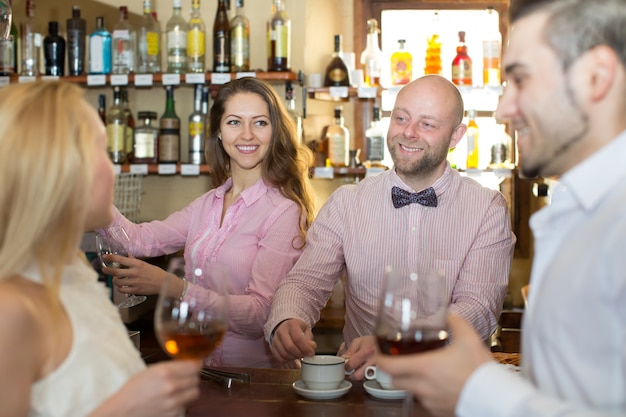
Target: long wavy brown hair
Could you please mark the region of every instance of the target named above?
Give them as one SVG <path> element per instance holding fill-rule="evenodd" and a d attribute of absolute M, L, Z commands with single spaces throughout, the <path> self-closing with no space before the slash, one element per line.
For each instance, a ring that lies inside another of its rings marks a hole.
<path fill-rule="evenodd" d="M 308 174 L 313 161 L 313 156 L 309 148 L 298 142 L 295 125 L 273 87 L 264 81 L 251 77 L 245 77 L 230 82 L 222 86 L 218 92 L 210 113 L 210 129 L 209 136 L 206 140 L 205 155 L 209 165 L 216 184 L 222 184 L 231 176 L 230 167 L 230 158 L 218 138 L 222 118 L 224 114 L 226 103 L 233 96 L 240 93 L 255 93 L 267 103 L 272 130 L 272 137 L 268 152 L 261 163 L 263 181 L 279 189 L 282 195 L 298 204 L 302 221 L 300 222 L 301 247 L 305 245 L 306 232 L 313 221 L 314 213 L 313 193 Z"/>

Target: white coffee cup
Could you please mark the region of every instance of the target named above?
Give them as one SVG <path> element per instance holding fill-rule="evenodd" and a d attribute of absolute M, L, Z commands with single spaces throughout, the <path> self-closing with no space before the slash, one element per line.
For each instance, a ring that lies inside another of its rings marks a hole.
<path fill-rule="evenodd" d="M 376 368 L 376 366 L 367 366 L 365 373 L 365 378 L 369 380 L 376 380 L 383 389 L 388 390 L 395 389 L 392 383 L 392 379 L 390 375 L 383 371 Z"/>
<path fill-rule="evenodd" d="M 313 390 L 333 390 L 338 388 L 344 379 L 346 374 L 345 369 L 345 359 L 339 356 L 325 355 L 314 355 L 316 356 L 303 358 L 301 362 L 301 378 L 308 389 Z"/>

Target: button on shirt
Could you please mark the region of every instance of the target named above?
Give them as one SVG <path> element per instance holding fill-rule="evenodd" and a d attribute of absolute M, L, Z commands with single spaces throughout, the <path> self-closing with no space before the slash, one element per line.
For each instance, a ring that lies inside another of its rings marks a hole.
<path fill-rule="evenodd" d="M 515 238 L 511 231 L 506 201 L 501 193 L 483 187 L 473 180 L 462 176 L 448 166 L 442 176 L 433 185 L 439 201 L 438 207 L 430 207 L 414 204 L 395 209 L 391 199 L 391 188 L 395 186 L 415 192 L 392 170 L 365 179 L 357 185 L 342 186 L 333 193 L 321 209 L 307 235 L 307 245 L 301 257 L 284 281 L 279 286 L 265 330 L 268 340 L 275 325 L 288 318 L 300 318 L 312 327 L 319 319 L 320 313 L 331 293 L 335 283 L 344 274 L 346 301 L 345 325 L 343 335 L 346 346 L 357 337 L 373 334 L 385 265 L 421 264 L 435 266 L 445 271 L 447 290 L 451 304 L 450 309 L 470 321 L 485 340 L 495 330 L 507 286 Z"/>
<path fill-rule="evenodd" d="M 229 320 L 227 332 L 220 346 L 214 351 L 210 361 L 211 365 L 254 367 L 274 367 L 285 366 L 274 359 L 263 336 L 263 326 L 268 316 L 272 297 L 279 282 L 292 267 L 303 250 L 294 248 L 299 244 L 299 209 L 296 203 L 281 195 L 278 189 L 266 185 L 262 180 L 243 191 L 221 220 L 225 193 L 232 187 L 232 179 L 203 195 L 181 210 L 172 214 L 164 220 L 137 224 L 131 223 L 117 212 L 114 223 L 122 223 L 127 229 L 133 245 L 131 251 L 135 256 L 150 257 L 173 253 L 185 248 L 185 277 L 192 277 L 191 266 L 195 265 L 208 270 L 212 262 L 227 265 L 229 276 Z M 210 304 L 215 293 L 206 290 L 199 285 L 190 284 L 186 297 L 195 296 Z"/>
<path fill-rule="evenodd" d="M 626 209 L 626 165 L 616 160 L 615 155 L 626 155 L 626 132 L 564 175 L 552 195 L 552 203 L 534 215 L 530 222 L 536 241 L 528 304 L 522 327 L 522 377 L 511 374 L 495 363 L 483 365 L 471 376 L 463 390 L 456 410 L 459 417 L 528 417 L 626 416 Z"/>

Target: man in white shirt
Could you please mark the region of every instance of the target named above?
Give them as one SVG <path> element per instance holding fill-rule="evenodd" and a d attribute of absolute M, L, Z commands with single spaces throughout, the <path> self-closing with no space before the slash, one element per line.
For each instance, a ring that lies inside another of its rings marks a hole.
<path fill-rule="evenodd" d="M 522 417 L 626 416 L 626 410 L 626 164 L 621 160 L 626 153 L 626 3 L 622 0 L 548 0 L 542 1 L 513 1 L 511 9 L 512 32 L 504 60 L 507 85 L 496 114 L 497 118 L 509 121 L 516 130 L 522 171 L 527 176 L 561 177 L 552 197 L 552 204 L 531 217 L 536 251 L 532 272 L 530 296 L 522 330 L 522 373 L 514 374 L 495 363 L 470 326 L 456 315 L 448 318 L 453 341 L 445 348 L 421 354 L 396 357 L 378 355 L 377 365 L 392 375 L 395 387 L 411 390 L 434 415 Z"/>

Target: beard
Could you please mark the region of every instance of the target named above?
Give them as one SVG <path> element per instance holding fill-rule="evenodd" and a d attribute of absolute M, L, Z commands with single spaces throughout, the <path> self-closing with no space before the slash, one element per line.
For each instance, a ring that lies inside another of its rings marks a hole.
<path fill-rule="evenodd" d="M 389 149 L 394 165 L 396 172 L 407 177 L 416 176 L 422 176 L 436 171 L 441 165 L 443 161 L 447 159 L 449 148 L 449 141 L 443 146 L 432 147 L 426 146 L 423 153 L 422 157 L 416 160 L 407 160 L 400 155 L 399 153 L 397 142 L 402 142 L 401 140 L 396 142 L 396 146 L 390 146 Z"/>

